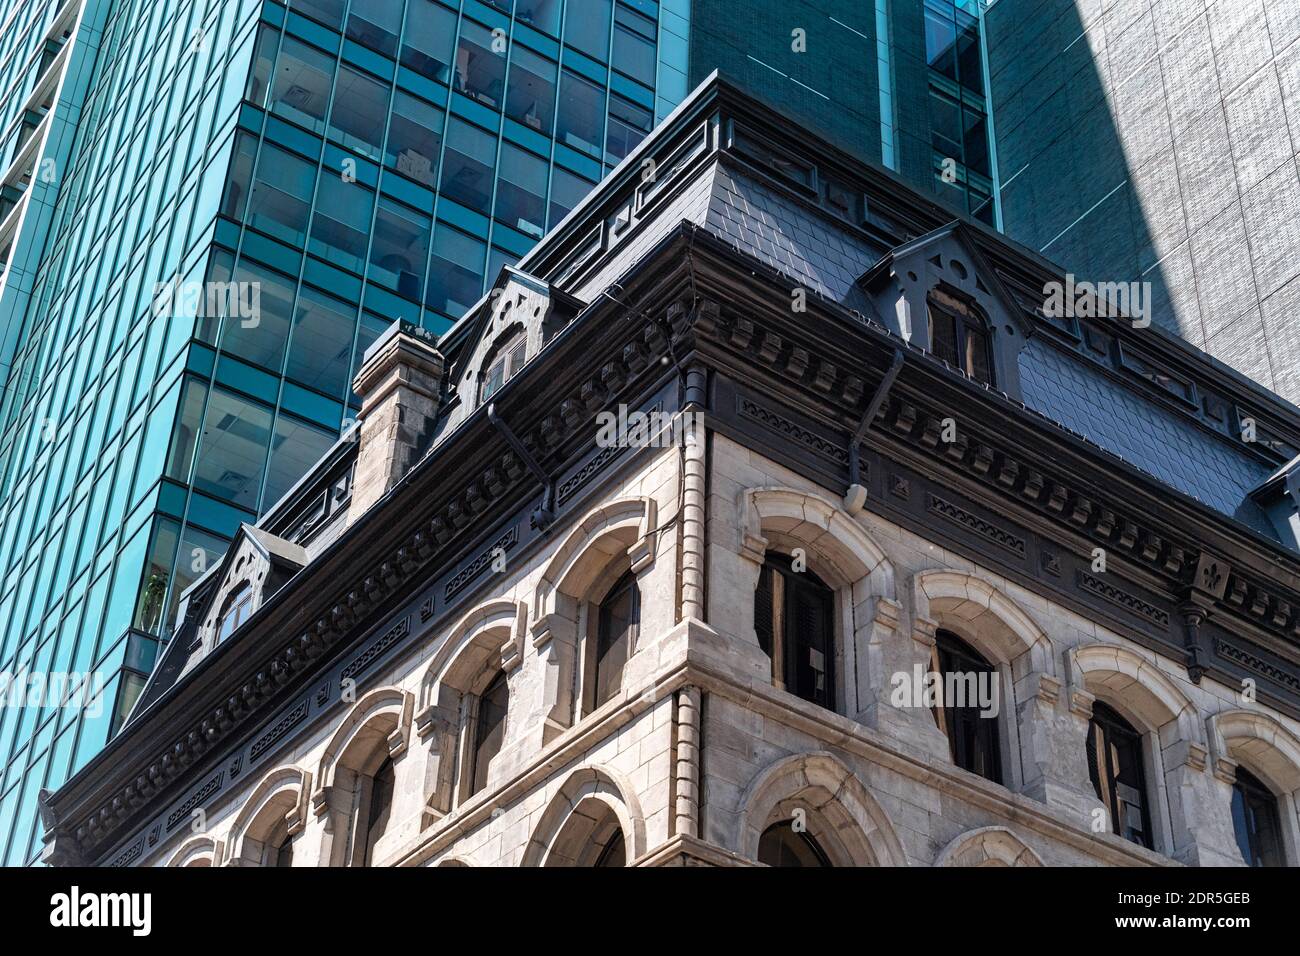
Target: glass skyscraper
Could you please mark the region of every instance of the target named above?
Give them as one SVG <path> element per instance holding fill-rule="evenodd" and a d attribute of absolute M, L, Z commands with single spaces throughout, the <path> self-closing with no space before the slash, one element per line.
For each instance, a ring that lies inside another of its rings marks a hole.
<path fill-rule="evenodd" d="M 0 679 L 11 681 L 0 715 L 0 864 L 21 866 L 39 855 L 38 791 L 57 787 L 96 753 L 124 720 L 173 625 L 181 592 L 219 558 L 240 523 L 256 521 L 345 430 L 358 407 L 349 385 L 367 345 L 396 318 L 440 334 L 484 293 L 485 285 L 559 220 L 714 68 L 808 123 L 842 146 L 888 167 L 964 213 L 995 222 L 978 12 L 973 0 L 884 0 L 852 5 L 832 0 L 350 0 L 0 0 L 0 147 L 5 177 L 0 198 Z M 56 694 L 22 694 L 51 677 L 60 681 Z"/>
<path fill-rule="evenodd" d="M 687 0 L 462 0 L 293 0 L 97 0 L 6 3 L 0 69 L 5 90 L 2 313 L 5 385 L 0 412 L 0 672 L 10 675 L 96 674 L 90 706 L 0 706 L 0 862 L 19 866 L 40 853 L 36 797 L 82 767 L 123 721 L 172 623 L 180 593 L 220 555 L 240 522 L 256 520 L 337 437 L 356 407 L 348 385 L 358 360 L 378 332 L 399 317 L 439 334 L 482 294 L 486 278 L 519 257 L 687 93 Z M 82 688 L 65 685 L 59 694 L 81 700 Z"/>

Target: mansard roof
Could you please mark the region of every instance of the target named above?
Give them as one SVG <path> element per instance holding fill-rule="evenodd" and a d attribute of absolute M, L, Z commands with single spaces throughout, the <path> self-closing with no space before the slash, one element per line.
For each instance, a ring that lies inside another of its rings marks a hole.
<path fill-rule="evenodd" d="M 551 481 L 558 519 L 571 518 L 638 453 L 596 448 L 593 416 L 613 404 L 675 411 L 692 402 L 707 407 L 709 425 L 829 488 L 847 489 L 849 447 L 868 407 L 879 407 L 861 447 L 870 507 L 1017 582 L 1046 591 L 1133 640 L 1228 683 L 1255 676 L 1261 702 L 1300 715 L 1300 559 L 1284 549 L 1246 494 L 1296 454 L 1300 426 L 1294 409 L 1162 333 L 1113 323 L 1059 324 L 1038 312 L 1034 297 L 1060 270 L 975 223 L 959 230 L 1034 332 L 1020 354 L 1021 400 L 980 385 L 871 320 L 859 279 L 874 263 L 951 222 L 951 213 L 884 172 L 821 143 L 716 78 L 693 95 L 516 267 L 539 288 L 558 290 L 579 313 L 554 333 L 492 400 Z M 58 855 L 68 861 L 132 862 L 150 833 L 164 835 L 238 775 L 272 759 L 294 730 L 332 711 L 340 679 L 370 680 L 397 653 L 427 639 L 490 586 L 491 555 L 505 549 L 514 563 L 548 546 L 552 535 L 527 519 L 544 495 L 537 479 L 486 413 L 450 392 L 424 457 L 359 519 L 344 522 L 356 445 L 348 435 L 257 526 L 305 550 L 307 562 L 288 584 L 268 596 L 233 638 L 185 672 L 161 662 L 147 702 L 114 740 L 44 804 Z M 480 346 L 484 319 L 478 306 L 438 343 L 449 367 Z M 1113 553 L 1106 581 L 1088 573 L 1087 557 L 1096 546 Z M 1249 415 L 1264 440 L 1251 446 L 1237 438 L 1238 419 Z M 903 364 L 881 404 L 870 401 L 899 354 Z M 940 442 L 941 421 L 960 415 L 959 441 Z M 809 291 L 807 311 L 791 311 L 792 283 Z M 187 614 L 172 642 L 188 640 L 196 615 Z M 1186 606 L 1207 619 L 1193 627 L 1183 617 Z"/>

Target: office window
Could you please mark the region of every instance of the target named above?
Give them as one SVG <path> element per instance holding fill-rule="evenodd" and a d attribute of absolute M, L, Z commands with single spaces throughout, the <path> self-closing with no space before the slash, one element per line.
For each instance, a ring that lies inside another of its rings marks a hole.
<path fill-rule="evenodd" d="M 957 40 L 956 27 L 953 17 L 951 0 L 940 0 L 936 3 L 927 2 L 924 12 L 926 57 L 930 68 L 956 82 L 958 78 L 957 69 Z"/>
<path fill-rule="evenodd" d="M 521 46 L 515 46 L 511 57 L 510 76 L 506 104 L 507 115 L 541 133 L 550 135 L 553 130 L 557 67 L 555 63 Z"/>
<path fill-rule="evenodd" d="M 607 62 L 610 39 L 611 17 L 611 0 L 586 0 L 580 6 L 570 0 L 568 15 L 565 19 L 564 32 L 564 41 L 578 50 L 603 62 Z"/>
<path fill-rule="evenodd" d="M 496 137 L 458 119 L 453 118 L 448 124 L 447 139 L 441 181 L 441 192 L 456 201 L 486 215 L 489 211 L 496 153 Z"/>
<path fill-rule="evenodd" d="M 342 26 L 346 0 L 291 0 L 290 7 L 337 30 Z"/>
<path fill-rule="evenodd" d="M 792 819 L 770 825 L 761 835 L 757 856 L 759 862 L 768 866 L 789 868 L 810 867 L 828 867 L 832 865 L 820 844 L 805 830 L 796 830 Z"/>
<path fill-rule="evenodd" d="M 274 504 L 308 471 L 333 444 L 336 438 L 334 433 L 282 413 L 276 420 L 272 439 L 266 484 L 262 503 L 264 510 Z"/>
<path fill-rule="evenodd" d="M 330 116 L 330 132 L 331 136 L 359 153 L 373 159 L 379 160 L 388 108 L 390 89 L 387 85 L 343 65 L 340 69 Z"/>
<path fill-rule="evenodd" d="M 557 126 L 557 140 L 573 148 L 599 158 L 605 111 L 605 91 L 584 78 L 565 70 L 561 79 Z"/>
<path fill-rule="evenodd" d="M 651 112 L 617 96 L 611 96 L 606 142 L 606 161 L 613 163 L 617 163 L 627 156 L 645 137 L 653 125 L 653 116 Z"/>
<path fill-rule="evenodd" d="M 414 71 L 444 84 L 448 83 L 456 31 L 457 14 L 432 0 L 409 0 L 406 12 L 406 20 L 401 57 L 401 62 Z"/>
<path fill-rule="evenodd" d="M 280 369 L 290 324 L 295 281 L 271 270 L 251 262 L 241 260 L 234 271 L 235 290 L 223 302 L 215 303 L 224 317 L 219 344 L 222 351 L 278 373 Z"/>
<path fill-rule="evenodd" d="M 300 245 L 304 240 L 311 207 L 312 191 L 316 170 L 314 165 L 268 143 L 264 143 L 259 158 L 257 174 L 249 200 L 247 224 L 294 245 Z"/>
<path fill-rule="evenodd" d="M 599 607 L 597 639 L 595 649 L 595 689 L 594 706 L 598 707 L 616 695 L 621 688 L 623 670 L 635 641 L 640 621 L 640 595 L 635 576 L 630 570 L 614 585 Z"/>
<path fill-rule="evenodd" d="M 409 178 L 431 187 L 435 187 L 438 159 L 444 125 L 444 115 L 441 110 L 398 89 L 395 94 L 385 157 L 388 165 Z"/>
<path fill-rule="evenodd" d="M 346 182 L 338 175 L 325 170 L 321 178 L 311 230 L 310 250 L 331 262 L 362 273 L 371 221 L 374 193 L 358 182 Z"/>
<path fill-rule="evenodd" d="M 1090 779 L 1107 812 L 1112 831 L 1130 841 L 1151 849 L 1153 845 L 1149 813 L 1141 735 L 1122 717 L 1110 707 L 1095 701 L 1087 739 L 1087 757 Z"/>
<path fill-rule="evenodd" d="M 499 53 L 493 46 L 494 36 L 488 29 L 470 21 L 463 21 L 456 57 L 456 88 L 463 93 L 494 109 L 500 109 L 505 78 L 506 62 L 504 43 L 499 44 L 502 48 Z"/>
<path fill-rule="evenodd" d="M 946 688 L 952 675 L 954 688 L 965 696 L 961 700 L 942 698 L 933 709 L 934 720 L 948 739 L 951 759 L 955 765 L 997 783 L 1002 783 L 998 722 L 995 716 L 983 714 L 977 695 L 981 685 L 987 688 L 999 679 L 999 673 L 980 654 L 951 632 L 939 631 L 932 652 L 931 671 L 943 677 L 942 687 Z"/>
<path fill-rule="evenodd" d="M 503 143 L 501 148 L 495 212 L 496 218 L 527 235 L 540 238 L 544 233 L 547 162 L 509 143 Z"/>
<path fill-rule="evenodd" d="M 245 92 L 245 99 L 262 108 L 265 104 L 264 99 L 270 86 L 270 81 L 275 61 L 277 45 L 279 40 L 279 31 L 265 24 L 259 24 L 253 55 L 253 61 L 249 74 Z M 14 151 L 14 155 L 22 147 L 17 146 Z"/>
<path fill-rule="evenodd" d="M 429 307 L 453 318 L 460 318 L 482 294 L 481 271 L 486 257 L 486 244 L 444 224 L 438 224 L 435 234 L 432 262 L 430 267 L 425 301 Z"/>
<path fill-rule="evenodd" d="M 256 510 L 270 437 L 271 413 L 269 409 L 214 386 L 210 396 L 194 470 L 194 487 L 251 511 Z"/>
<path fill-rule="evenodd" d="M 656 52 L 655 46 L 656 26 L 654 21 L 620 4 L 616 6 L 612 64 L 618 70 L 650 87 L 655 86 Z"/>
<path fill-rule="evenodd" d="M 241 131 L 236 137 L 231 163 L 230 173 L 220 210 L 221 214 L 234 219 L 242 219 L 247 201 L 254 163 L 257 152 L 257 138 Z"/>
<path fill-rule="evenodd" d="M 272 112 L 319 133 L 325 130 L 325 117 L 335 65 L 334 57 L 307 45 L 290 36 L 286 36 L 277 61 L 270 98 L 269 107 Z"/>
<path fill-rule="evenodd" d="M 392 321 L 378 317 L 363 311 L 358 326 L 352 361 L 352 370 L 349 382 L 354 380 L 363 363 L 365 353 L 378 337 L 390 327 Z M 361 400 L 353 393 L 349 393 L 349 401 L 354 405 L 359 406 Z"/>
<path fill-rule="evenodd" d="M 492 762 L 500 752 L 504 738 L 508 708 L 508 686 L 505 673 L 499 672 L 479 697 L 477 718 L 475 726 L 473 753 L 473 773 L 470 794 L 478 793 L 486 786 Z"/>
<path fill-rule="evenodd" d="M 1239 766 L 1233 788 L 1231 806 L 1232 817 L 1237 844 L 1247 865 L 1254 867 L 1279 867 L 1285 865 L 1277 798 L 1269 788 L 1244 768 Z"/>
<path fill-rule="evenodd" d="M 829 709 L 834 707 L 832 664 L 834 655 L 833 592 L 810 571 L 793 572 L 791 558 L 773 553 L 764 564 L 754 596 L 755 628 L 760 646 L 771 660 L 774 684 L 810 702 Z"/>
<path fill-rule="evenodd" d="M 349 11 L 346 32 L 348 37 L 391 57 L 397 54 L 397 41 L 401 26 L 404 0 L 364 0 L 364 2 L 353 2 Z"/>
<path fill-rule="evenodd" d="M 356 321 L 356 307 L 311 288 L 303 285 L 295 309 L 294 326 L 286 369 L 288 378 L 321 391 L 337 399 L 341 399 L 348 380 Z"/>
<path fill-rule="evenodd" d="M 417 302 L 421 300 L 422 282 L 428 262 L 431 225 L 430 218 L 386 197 L 381 197 L 375 219 L 374 232 L 371 244 L 369 277 L 383 285 Z"/>
<path fill-rule="evenodd" d="M 252 614 L 252 591 L 250 586 L 245 584 L 228 600 L 222 612 L 216 637 L 217 643 L 227 640 Z"/>
<path fill-rule="evenodd" d="M 554 228 L 591 190 L 596 185 L 556 165 L 552 172 L 552 178 L 548 228 Z"/>
<path fill-rule="evenodd" d="M 174 626 L 181 596 L 187 588 L 218 562 L 221 556 L 227 551 L 229 543 L 226 539 L 193 526 L 187 526 L 183 531 L 177 555 L 163 630 L 164 635 L 170 633 Z"/>
<path fill-rule="evenodd" d="M 521 22 L 553 36 L 558 35 L 559 29 L 562 0 L 516 0 L 515 18 Z"/>

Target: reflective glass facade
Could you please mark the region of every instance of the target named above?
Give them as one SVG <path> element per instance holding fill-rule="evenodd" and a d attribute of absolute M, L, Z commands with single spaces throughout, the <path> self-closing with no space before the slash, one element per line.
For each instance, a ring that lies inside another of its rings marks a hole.
<path fill-rule="evenodd" d="M 286 7 L 271 0 L 102 0 L 98 54 L 86 67 L 86 93 L 33 264 L 27 293 L 0 313 L 0 328 L 16 330 L 0 425 L 0 673 L 95 674 L 94 705 L 0 706 L 0 862 L 15 866 L 37 858 L 41 835 L 34 797 L 77 771 L 121 724 L 174 619 L 181 592 L 220 556 L 235 530 L 273 504 L 339 435 L 357 406 L 348 384 L 369 342 L 398 317 L 440 333 L 483 293 L 485 283 L 564 216 L 687 93 L 688 0 L 461 0 L 295 0 Z"/>

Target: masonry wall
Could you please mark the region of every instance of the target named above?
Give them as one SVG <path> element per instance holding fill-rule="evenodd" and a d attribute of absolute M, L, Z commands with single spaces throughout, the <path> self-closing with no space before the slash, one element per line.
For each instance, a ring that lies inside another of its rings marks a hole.
<path fill-rule="evenodd" d="M 1229 812 L 1234 769 L 1246 765 L 1278 793 L 1290 864 L 1298 862 L 1295 789 L 1300 788 L 1300 726 L 1207 679 L 1193 685 L 1180 662 L 1165 660 L 1063 607 L 870 513 L 850 515 L 832 492 L 715 433 L 703 482 L 701 446 L 636 452 L 612 481 L 549 538 L 546 551 L 505 570 L 476 607 L 358 689 L 327 724 L 314 727 L 206 816 L 204 829 L 160 843 L 149 864 L 262 865 L 278 833 L 296 833 L 293 866 L 349 863 L 362 777 L 391 754 L 398 786 L 390 825 L 373 856 L 378 865 L 588 865 L 615 827 L 624 834 L 629 862 L 752 864 L 765 828 L 798 816 L 837 865 L 1019 864 L 1084 865 L 1240 864 Z M 764 556 L 796 550 L 836 593 L 835 710 L 824 710 L 775 687 L 754 631 L 753 591 Z M 894 706 L 892 676 L 927 666 L 937 629 L 954 630 L 999 669 L 1002 785 L 956 768 L 928 708 Z M 1099 801 L 1088 779 L 1084 742 L 1092 704 L 1104 700 L 1143 732 L 1156 846 L 1152 852 L 1096 828 Z M 587 703 L 592 602 L 628 568 L 637 573 L 643 620 L 618 695 L 597 709 Z M 465 789 L 464 726 L 475 696 L 499 666 L 508 672 L 510 703 L 504 745 L 482 792 Z M 706 622 L 688 613 L 699 600 Z"/>

